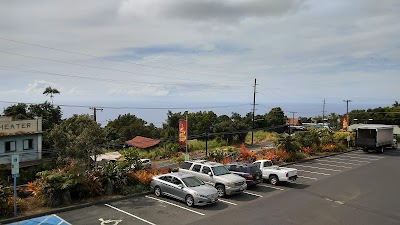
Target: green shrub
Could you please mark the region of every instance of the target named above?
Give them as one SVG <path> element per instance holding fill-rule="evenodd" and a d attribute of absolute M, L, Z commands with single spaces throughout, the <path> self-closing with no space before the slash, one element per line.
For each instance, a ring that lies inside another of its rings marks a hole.
<path fill-rule="evenodd" d="M 181 155 L 175 158 L 174 159 L 174 163 L 175 161 L 178 165 L 179 167 L 185 160 L 185 154 L 181 154 Z"/>
<path fill-rule="evenodd" d="M 20 176 L 17 180 L 17 185 L 26 184 L 29 182 L 33 182 L 36 178 L 36 174 L 39 172 L 47 170 L 51 170 L 55 168 L 55 163 L 50 162 L 48 163 L 41 163 L 41 164 L 25 168 L 21 168 L 20 171 Z"/>
<path fill-rule="evenodd" d="M 13 194 L 11 188 L 5 184 L 6 183 L 2 180 L 0 180 L 0 209 L 1 209 L 0 213 L 0 217 L 2 218 L 8 215 L 11 215 L 13 211 L 13 204 L 10 205 L 9 202 L 10 202 L 10 198 L 12 199 Z"/>
<path fill-rule="evenodd" d="M 253 133 L 253 142 L 256 143 L 270 141 L 274 141 L 278 136 L 278 134 L 274 132 L 257 131 Z M 245 142 L 248 144 L 252 143 L 251 142 L 251 132 L 249 132 L 246 136 Z"/>
<path fill-rule="evenodd" d="M 293 152 L 289 154 L 288 155 L 288 159 L 287 157 L 286 162 L 294 162 L 307 158 L 307 157 L 304 153 L 300 152 Z"/>

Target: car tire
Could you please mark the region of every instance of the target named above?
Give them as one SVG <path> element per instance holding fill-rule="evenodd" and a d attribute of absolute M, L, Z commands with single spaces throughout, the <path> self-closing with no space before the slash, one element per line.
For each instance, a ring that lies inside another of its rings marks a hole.
<path fill-rule="evenodd" d="M 187 195 L 185 199 L 186 205 L 190 207 L 194 206 L 194 200 L 193 196 L 189 195 Z"/>
<path fill-rule="evenodd" d="M 222 185 L 216 185 L 216 187 L 214 188 L 216 188 L 218 193 L 218 197 L 222 197 L 225 196 L 226 192 L 225 194 L 225 187 Z"/>
<path fill-rule="evenodd" d="M 154 189 L 154 194 L 158 197 L 162 196 L 162 192 L 160 187 L 158 186 L 157 185 Z"/>
<path fill-rule="evenodd" d="M 278 185 L 279 181 L 278 177 L 275 175 L 271 175 L 269 178 L 269 180 L 270 184 L 274 185 Z"/>

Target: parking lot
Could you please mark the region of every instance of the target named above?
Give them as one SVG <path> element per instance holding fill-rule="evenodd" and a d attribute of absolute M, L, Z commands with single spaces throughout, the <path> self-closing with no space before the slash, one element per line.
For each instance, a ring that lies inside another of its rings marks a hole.
<path fill-rule="evenodd" d="M 189 224 L 210 217 L 237 209 L 241 207 L 246 211 L 246 205 L 253 204 L 265 204 L 272 196 L 282 195 L 292 190 L 305 190 L 314 184 L 323 180 L 331 178 L 339 174 L 347 172 L 377 162 L 393 155 L 398 155 L 397 151 L 389 151 L 382 154 L 367 154 L 359 150 L 338 155 L 295 164 L 287 166 L 298 169 L 298 180 L 294 183 L 283 184 L 279 186 L 273 186 L 267 183 L 262 183 L 255 187 L 251 187 L 243 193 L 238 195 L 229 196 L 222 198 L 215 204 L 202 207 L 187 207 L 185 203 L 174 200 L 166 197 L 160 198 L 150 194 L 131 199 L 118 201 L 102 205 L 97 205 L 81 209 L 60 213 L 56 215 L 71 224 L 117 224 L 121 225 L 126 224 Z M 344 204 L 344 202 L 334 199 L 330 200 L 329 197 L 327 200 L 339 205 Z"/>

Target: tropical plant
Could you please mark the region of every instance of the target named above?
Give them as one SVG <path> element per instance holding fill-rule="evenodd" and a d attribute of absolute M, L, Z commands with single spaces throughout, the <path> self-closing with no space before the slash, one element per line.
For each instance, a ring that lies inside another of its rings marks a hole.
<path fill-rule="evenodd" d="M 1 210 L 0 213 L 0 217 L 3 217 L 8 215 L 12 213 L 13 209 L 13 204 L 9 205 L 10 198 L 12 198 L 12 191 L 10 187 L 6 185 L 4 181 L 0 179 L 0 206 Z"/>
<path fill-rule="evenodd" d="M 285 151 L 290 154 L 290 153 L 294 153 L 299 151 L 301 147 L 300 146 L 300 145 L 292 136 L 288 135 L 281 135 L 275 142 L 275 146 L 276 144 L 277 148 Z"/>
<path fill-rule="evenodd" d="M 40 189 L 40 194 L 43 198 L 44 202 L 44 205 L 52 207 L 60 206 L 61 205 L 71 203 L 73 198 L 77 198 L 82 197 L 82 187 L 84 179 L 84 175 L 75 172 L 69 171 L 62 169 L 50 171 L 42 171 L 37 174 L 40 178 L 36 181 Z"/>
<path fill-rule="evenodd" d="M 125 186 L 129 184 L 128 176 L 127 175 L 130 170 L 131 170 L 131 166 L 132 165 L 127 162 L 116 162 L 110 161 L 105 164 L 101 169 L 101 181 L 104 187 L 105 187 L 105 191 L 108 195 L 109 194 L 119 193 Z"/>
<path fill-rule="evenodd" d="M 52 104 L 53 106 L 53 96 L 54 98 L 53 94 L 60 94 L 60 93 L 57 89 L 53 88 L 50 86 L 48 86 L 43 93 L 44 95 L 45 93 L 47 97 L 50 93 L 50 96 Z"/>

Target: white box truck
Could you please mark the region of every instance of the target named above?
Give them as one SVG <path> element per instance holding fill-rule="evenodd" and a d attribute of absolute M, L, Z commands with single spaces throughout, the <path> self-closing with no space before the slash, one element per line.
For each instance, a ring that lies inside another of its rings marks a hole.
<path fill-rule="evenodd" d="M 356 143 L 356 147 L 362 148 L 366 153 L 370 150 L 374 150 L 374 151 L 383 153 L 386 147 L 397 148 L 397 142 L 394 138 L 394 130 L 393 126 L 389 125 L 364 125 L 366 126 L 361 126 L 357 128 L 356 133 L 356 137 L 355 141 Z"/>

